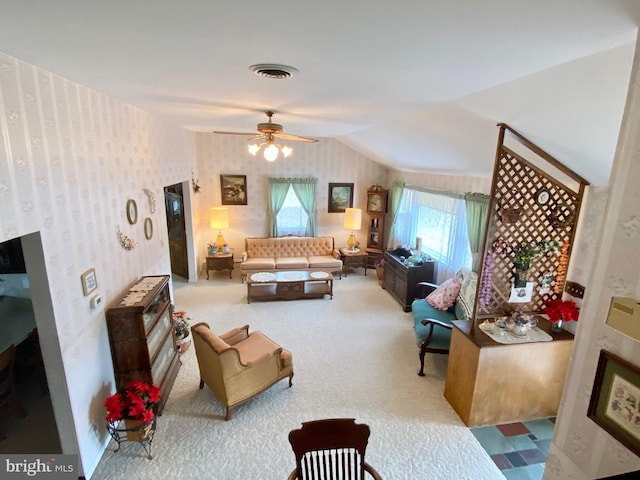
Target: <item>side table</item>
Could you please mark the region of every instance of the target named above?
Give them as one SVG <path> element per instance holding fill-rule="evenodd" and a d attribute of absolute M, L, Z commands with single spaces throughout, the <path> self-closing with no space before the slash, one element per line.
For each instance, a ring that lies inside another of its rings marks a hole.
<path fill-rule="evenodd" d="M 232 278 L 232 273 L 234 266 L 233 248 L 229 253 L 223 253 L 207 255 L 206 260 L 206 265 L 207 279 L 209 279 L 209 270 L 221 271 L 229 269 L 229 278 Z"/>
<path fill-rule="evenodd" d="M 343 272 L 346 278 L 348 268 L 364 268 L 364 275 L 367 276 L 368 260 L 367 261 L 368 255 L 366 251 L 360 250 L 352 252 L 346 248 L 342 248 L 339 250 L 341 254 L 341 259 L 343 262 Z"/>

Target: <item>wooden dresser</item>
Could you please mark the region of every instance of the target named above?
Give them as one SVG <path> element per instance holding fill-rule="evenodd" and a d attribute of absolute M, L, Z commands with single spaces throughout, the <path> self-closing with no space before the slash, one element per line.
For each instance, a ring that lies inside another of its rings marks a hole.
<path fill-rule="evenodd" d="M 383 288 L 389 292 L 400 304 L 405 312 L 411 311 L 411 306 L 416 294 L 416 284 L 420 282 L 435 282 L 435 260 L 430 260 L 420 266 L 410 267 L 403 264 L 398 257 L 392 255 L 389 251 L 385 251 L 384 256 L 384 273 Z"/>
<path fill-rule="evenodd" d="M 181 364 L 174 341 L 168 275 L 142 277 L 127 288 L 106 310 L 106 318 L 117 390 L 125 388 L 132 379 L 157 384 L 161 391 L 161 401 L 158 408 L 159 415 L 167 400 Z"/>

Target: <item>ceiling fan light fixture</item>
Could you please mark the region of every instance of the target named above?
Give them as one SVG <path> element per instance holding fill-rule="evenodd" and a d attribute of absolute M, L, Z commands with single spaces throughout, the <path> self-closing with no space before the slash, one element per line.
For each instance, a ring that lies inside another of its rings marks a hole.
<path fill-rule="evenodd" d="M 299 71 L 295 68 L 290 66 L 275 64 L 266 64 L 256 64 L 249 67 L 250 70 L 255 74 L 261 77 L 275 79 L 284 79 L 292 77 L 296 73 Z"/>
<path fill-rule="evenodd" d="M 270 144 L 265 148 L 264 153 L 264 157 L 266 160 L 271 162 L 276 160 L 278 156 L 279 151 L 278 147 L 274 144 Z"/>
<path fill-rule="evenodd" d="M 293 151 L 293 149 L 287 146 L 282 146 L 281 149 L 281 151 L 284 157 L 286 158 L 290 156 Z"/>
<path fill-rule="evenodd" d="M 252 144 L 248 146 L 248 150 L 251 155 L 255 156 L 258 152 L 260 150 L 261 146 L 260 144 Z"/>

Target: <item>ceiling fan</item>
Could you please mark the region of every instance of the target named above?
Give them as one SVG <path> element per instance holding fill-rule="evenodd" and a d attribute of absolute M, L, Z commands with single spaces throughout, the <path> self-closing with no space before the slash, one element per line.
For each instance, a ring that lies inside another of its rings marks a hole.
<path fill-rule="evenodd" d="M 220 134 L 224 134 L 250 136 L 249 141 L 257 141 L 261 142 L 249 145 L 249 152 L 255 156 L 264 145 L 264 156 L 266 160 L 273 161 L 277 158 L 278 152 L 282 152 L 285 158 L 289 156 L 293 151 L 290 147 L 276 143 L 276 139 L 307 142 L 308 143 L 317 143 L 317 139 L 284 133 L 282 125 L 272 122 L 273 111 L 265 111 L 269 121 L 265 123 L 258 123 L 257 130 L 260 134 L 240 132 L 215 131 L 212 133 Z"/>

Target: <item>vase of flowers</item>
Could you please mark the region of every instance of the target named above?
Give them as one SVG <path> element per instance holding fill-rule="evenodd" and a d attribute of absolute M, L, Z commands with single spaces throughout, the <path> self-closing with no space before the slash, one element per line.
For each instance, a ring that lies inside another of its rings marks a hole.
<path fill-rule="evenodd" d="M 561 332 L 563 329 L 563 325 L 565 321 L 577 321 L 579 316 L 579 310 L 574 301 L 564 300 L 550 300 L 545 302 L 545 306 L 542 311 L 547 315 L 551 324 L 551 330 L 555 332 Z"/>
<path fill-rule="evenodd" d="M 172 317 L 175 343 L 177 351 L 180 353 L 186 352 L 191 344 L 190 326 L 189 321 L 190 319 L 187 315 L 186 311 L 177 311 L 172 313 Z"/>
<path fill-rule="evenodd" d="M 160 400 L 160 389 L 155 385 L 139 381 L 131 381 L 126 388 L 108 397 L 103 403 L 107 412 L 106 419 L 109 425 L 109 431 L 116 430 L 117 425 L 121 420 L 125 420 L 127 439 L 140 442 L 145 441 L 152 430 L 155 417 L 155 409 Z"/>
<path fill-rule="evenodd" d="M 218 249 L 217 248 L 217 244 L 213 242 L 209 242 L 207 247 L 209 256 L 210 255 L 213 255 L 217 253 Z"/>

